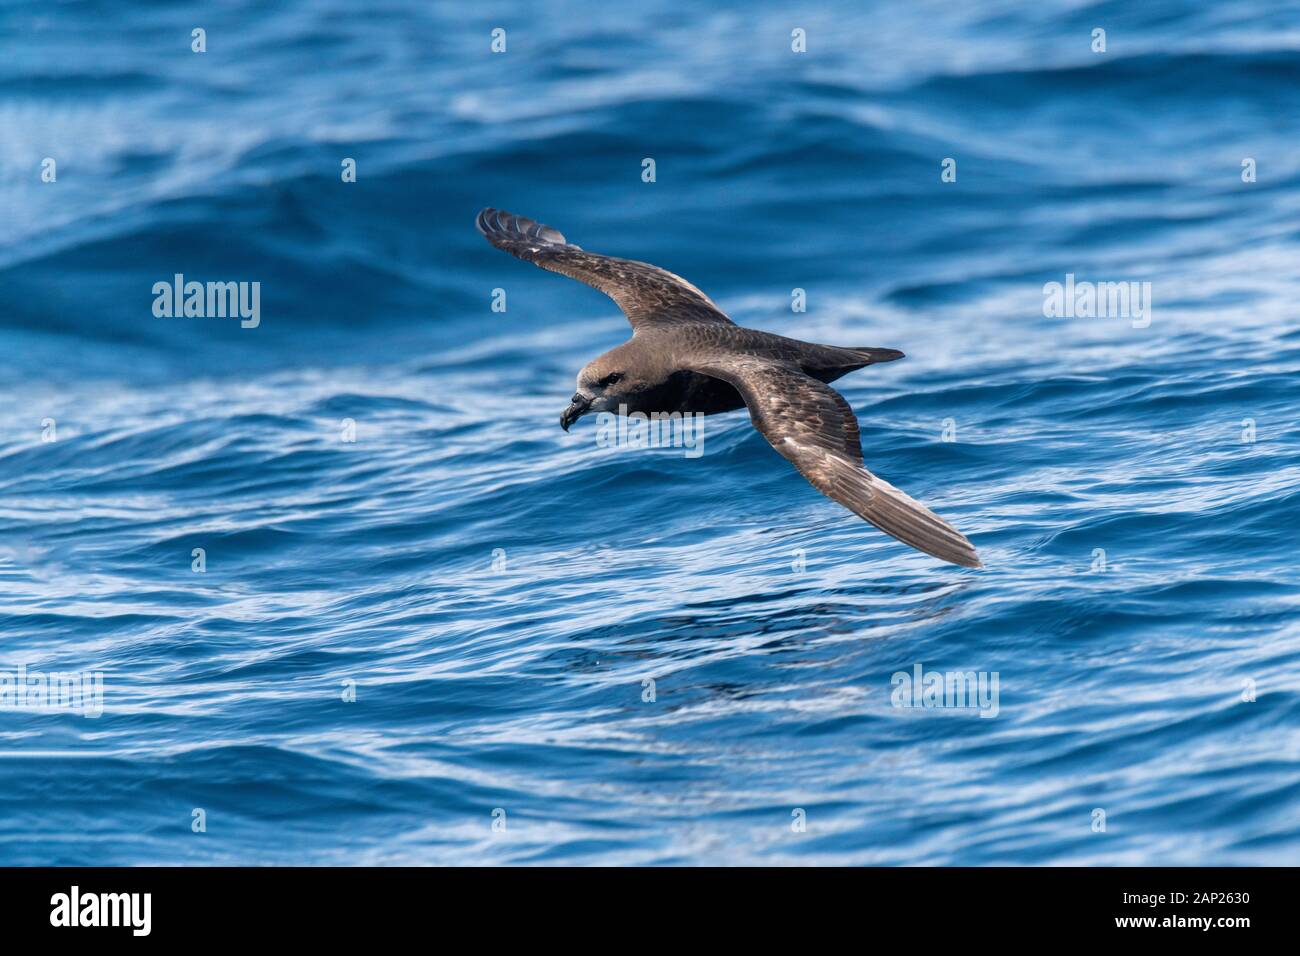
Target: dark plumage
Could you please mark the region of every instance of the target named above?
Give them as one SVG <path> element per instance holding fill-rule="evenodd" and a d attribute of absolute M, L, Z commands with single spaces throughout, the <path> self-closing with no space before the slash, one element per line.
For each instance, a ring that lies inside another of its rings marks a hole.
<path fill-rule="evenodd" d="M 968 567 L 982 566 L 974 547 L 961 533 L 914 499 L 864 468 L 857 420 L 847 401 L 827 384 L 856 369 L 904 357 L 899 350 L 818 345 L 737 326 L 702 292 L 681 277 L 649 264 L 590 253 L 568 242 L 559 231 L 529 219 L 489 208 L 479 213 L 477 226 L 490 243 L 540 267 L 577 279 L 607 294 L 627 316 L 633 328 L 633 338 L 589 363 L 579 374 L 577 391 L 560 421 L 565 430 L 581 415 L 594 411 L 692 412 L 717 413 L 748 407 L 753 425 L 814 487 L 896 539 L 940 559 Z"/>

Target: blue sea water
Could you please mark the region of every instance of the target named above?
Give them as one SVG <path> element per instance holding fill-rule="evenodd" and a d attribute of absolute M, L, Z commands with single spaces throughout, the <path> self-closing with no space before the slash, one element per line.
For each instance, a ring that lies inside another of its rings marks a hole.
<path fill-rule="evenodd" d="M 1246 864 L 1295 862 L 1300 845 L 1300 584 L 1296 570 L 1300 375 L 1300 10 L 1259 2 L 1034 2 L 434 4 L 411 2 L 27 3 L 0 3 L 0 679 L 19 672 L 103 673 L 102 716 L 14 703 L 0 713 L 0 864 Z M 655 262 L 698 284 L 738 322 L 806 340 L 902 348 L 909 357 L 838 382 L 859 415 L 867 465 L 953 521 L 979 547 L 985 570 L 952 568 L 895 543 L 812 490 L 738 413 L 707 419 L 703 452 L 599 448 L 591 417 L 565 435 L 556 422 L 584 362 L 627 337 L 628 325 L 603 295 L 492 250 L 473 229 L 474 213 L 490 204 L 548 222 L 586 249 Z M 179 274 L 198 281 L 260 281 L 260 320 L 154 316 L 152 286 Z M 1150 319 L 1045 317 L 1043 287 L 1070 274 L 1081 282 L 1151 282 Z M 896 672 L 996 673 L 997 715 L 894 706 Z"/>

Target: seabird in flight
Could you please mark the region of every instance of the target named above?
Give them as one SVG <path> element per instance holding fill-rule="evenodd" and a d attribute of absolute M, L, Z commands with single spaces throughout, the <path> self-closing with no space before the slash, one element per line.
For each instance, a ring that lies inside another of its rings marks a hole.
<path fill-rule="evenodd" d="M 857 419 L 847 401 L 827 384 L 854 370 L 904 357 L 901 351 L 884 348 L 851 348 L 808 343 L 736 325 L 704 293 L 680 277 L 650 264 L 585 252 L 552 227 L 488 207 L 478 214 L 476 226 L 492 245 L 543 268 L 578 280 L 607 294 L 627 316 L 633 329 L 632 338 L 588 363 L 577 376 L 577 390 L 559 421 L 565 430 L 584 414 L 599 411 L 717 413 L 748 407 L 753 425 L 814 487 L 897 540 L 945 561 L 972 568 L 983 566 L 971 542 L 946 521 L 864 467 Z"/>

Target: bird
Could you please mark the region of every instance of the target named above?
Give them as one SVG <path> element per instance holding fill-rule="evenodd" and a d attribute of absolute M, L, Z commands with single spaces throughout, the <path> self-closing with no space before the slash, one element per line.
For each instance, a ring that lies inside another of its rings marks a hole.
<path fill-rule="evenodd" d="M 480 210 L 475 225 L 490 244 L 539 267 L 580 281 L 610 296 L 632 325 L 632 338 L 591 360 L 578 374 L 575 392 L 559 419 L 565 432 L 581 417 L 592 412 L 714 414 L 747 408 L 754 427 L 815 489 L 899 541 L 943 561 L 972 569 L 984 566 L 971 542 L 944 519 L 864 466 L 857 416 L 845 398 L 828 384 L 850 372 L 903 358 L 903 352 L 892 348 L 846 347 L 810 343 L 735 324 L 703 291 L 674 273 L 647 263 L 588 252 L 569 242 L 559 230 L 528 218 L 490 207 Z"/>

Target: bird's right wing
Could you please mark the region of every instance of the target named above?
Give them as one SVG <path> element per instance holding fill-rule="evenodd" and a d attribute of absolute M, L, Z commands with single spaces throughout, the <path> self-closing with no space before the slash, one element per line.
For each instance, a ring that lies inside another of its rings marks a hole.
<path fill-rule="evenodd" d="M 690 364 L 691 370 L 728 382 L 739 391 L 749 410 L 753 424 L 780 455 L 785 456 L 814 487 L 897 540 L 940 559 L 967 567 L 983 566 L 970 540 L 919 502 L 864 468 L 857 419 L 847 401 L 835 390 L 789 363 L 724 352 Z"/>
<path fill-rule="evenodd" d="M 734 325 L 731 321 L 704 293 L 681 277 L 650 264 L 591 253 L 569 243 L 559 231 L 530 219 L 492 208 L 485 208 L 477 215 L 476 226 L 492 245 L 543 268 L 578 280 L 608 295 L 626 315 L 634 330 L 648 326 L 717 324 Z"/>

